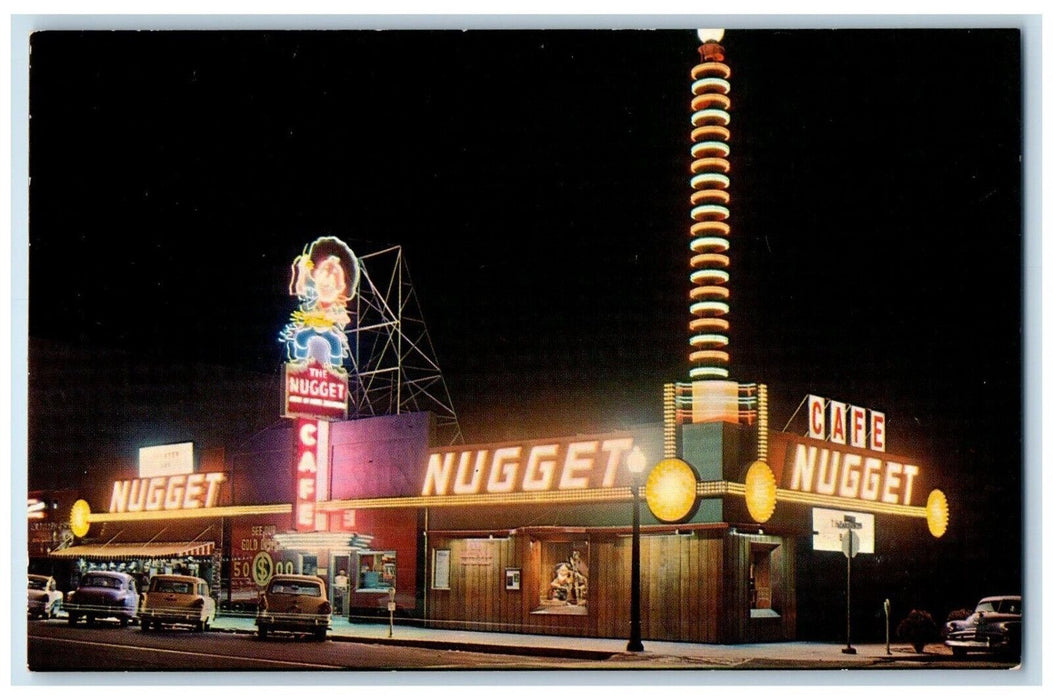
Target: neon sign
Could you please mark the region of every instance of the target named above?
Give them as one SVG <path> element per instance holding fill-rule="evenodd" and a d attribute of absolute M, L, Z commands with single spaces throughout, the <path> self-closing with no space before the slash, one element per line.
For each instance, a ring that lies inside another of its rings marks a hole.
<path fill-rule="evenodd" d="M 817 445 L 790 442 L 785 451 L 786 485 L 790 490 L 897 505 L 910 505 L 916 477 L 920 475 L 920 467 L 903 461 L 893 461 L 874 454 L 864 454 Z"/>
<path fill-rule="evenodd" d="M 820 440 L 827 440 L 834 443 L 884 452 L 886 423 L 884 413 L 842 403 L 814 395 L 808 395 L 808 437 Z"/>
<path fill-rule="evenodd" d="M 284 388 L 284 416 L 316 418 L 326 420 L 341 420 L 347 418 L 348 377 L 342 366 L 345 358 L 351 356 L 344 330 L 351 321 L 346 305 L 356 295 L 361 275 L 358 259 L 346 244 L 334 237 L 322 237 L 309 244 L 293 263 L 289 292 L 299 298 L 299 306 L 280 335 L 280 340 L 285 343 L 289 363 L 285 365 Z"/>
<path fill-rule="evenodd" d="M 343 371 L 321 365 L 316 359 L 312 358 L 305 363 L 285 363 L 284 368 L 284 417 L 302 417 L 333 420 L 342 420 L 347 418 L 348 377 Z"/>
<path fill-rule="evenodd" d="M 108 512 L 115 513 L 213 508 L 218 503 L 220 486 L 226 479 L 225 474 L 218 472 L 198 473 L 114 481 Z"/>
<path fill-rule="evenodd" d="M 279 338 L 286 343 L 288 357 L 291 362 L 305 362 L 311 357 L 324 366 L 341 366 L 345 357 L 350 355 L 344 331 L 350 320 L 346 305 L 356 294 L 360 278 L 359 260 L 345 243 L 334 237 L 322 237 L 309 244 L 293 263 L 289 290 L 291 295 L 298 297 L 300 304 Z"/>
<path fill-rule="evenodd" d="M 421 495 L 431 495 L 530 492 L 614 487 L 619 465 L 634 445 L 632 437 L 507 445 L 503 447 L 431 452 Z"/>
<path fill-rule="evenodd" d="M 300 419 L 296 422 L 297 459 L 294 488 L 294 529 L 304 531 L 312 531 L 316 529 L 317 502 L 327 495 L 319 492 L 327 477 L 329 424 L 325 421 Z"/>

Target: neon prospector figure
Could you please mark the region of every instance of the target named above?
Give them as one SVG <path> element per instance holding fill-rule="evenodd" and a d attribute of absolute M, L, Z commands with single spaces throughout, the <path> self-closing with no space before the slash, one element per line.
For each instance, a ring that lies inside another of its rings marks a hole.
<path fill-rule="evenodd" d="M 301 362 L 313 358 L 325 366 L 341 366 L 345 357 L 350 356 L 344 328 L 351 322 L 346 306 L 355 295 L 360 277 L 359 261 L 347 245 L 335 237 L 322 237 L 310 244 L 293 262 L 289 293 L 300 298 L 300 308 L 295 311 L 279 338 L 286 343 L 289 360 Z"/>

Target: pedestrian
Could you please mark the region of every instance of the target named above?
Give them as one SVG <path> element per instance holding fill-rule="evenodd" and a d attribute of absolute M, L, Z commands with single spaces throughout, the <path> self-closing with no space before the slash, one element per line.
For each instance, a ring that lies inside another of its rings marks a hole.
<path fill-rule="evenodd" d="M 334 577 L 334 607 L 338 614 L 342 616 L 346 613 L 345 607 L 347 599 L 348 587 L 349 580 L 344 569 L 340 569 L 336 577 Z"/>

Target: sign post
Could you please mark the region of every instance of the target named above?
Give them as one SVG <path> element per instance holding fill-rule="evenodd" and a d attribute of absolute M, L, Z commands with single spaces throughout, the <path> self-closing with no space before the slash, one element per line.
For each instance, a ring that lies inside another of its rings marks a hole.
<path fill-rule="evenodd" d="M 857 521 L 854 516 L 846 514 L 841 522 L 837 524 L 838 528 L 843 529 L 842 539 L 843 549 L 847 562 L 846 589 L 846 646 L 841 653 L 850 654 L 856 654 L 856 650 L 851 645 L 851 623 L 850 604 L 851 582 L 851 565 L 852 559 L 858 552 L 859 537 L 855 530 L 862 529 L 863 524 Z"/>
<path fill-rule="evenodd" d="M 389 594 L 390 598 L 387 607 L 389 614 L 389 638 L 393 637 L 393 621 L 394 611 L 396 610 L 395 595 L 396 592 L 394 587 L 391 587 Z"/>

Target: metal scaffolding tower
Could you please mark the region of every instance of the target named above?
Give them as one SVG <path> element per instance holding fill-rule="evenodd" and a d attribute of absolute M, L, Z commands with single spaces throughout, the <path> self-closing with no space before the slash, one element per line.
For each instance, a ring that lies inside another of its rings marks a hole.
<path fill-rule="evenodd" d="M 464 443 L 462 433 L 424 321 L 418 298 L 413 288 L 400 245 L 360 256 L 361 276 L 358 293 L 355 297 L 355 323 L 350 324 L 346 334 L 350 348 L 349 387 L 349 417 L 354 418 L 424 411 L 430 411 L 434 417 L 436 444 L 449 445 Z"/>

